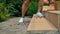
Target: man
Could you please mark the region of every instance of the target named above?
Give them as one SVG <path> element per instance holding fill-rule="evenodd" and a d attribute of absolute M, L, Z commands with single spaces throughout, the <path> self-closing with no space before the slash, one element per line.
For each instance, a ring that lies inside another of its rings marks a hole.
<path fill-rule="evenodd" d="M 47 0 L 39 0 L 38 6 L 38 10 L 36 14 L 36 16 L 42 17 L 43 16 L 41 12 L 40 14 L 40 11 L 43 5 L 45 4 L 49 4 L 49 1 Z M 24 0 L 24 2 L 22 6 L 22 16 L 19 21 L 19 22 L 23 22 L 24 21 L 24 17 L 27 9 L 28 3 L 29 5 L 29 0 Z M 53 5 L 54 4 L 54 0 L 50 0 L 50 5 Z"/>

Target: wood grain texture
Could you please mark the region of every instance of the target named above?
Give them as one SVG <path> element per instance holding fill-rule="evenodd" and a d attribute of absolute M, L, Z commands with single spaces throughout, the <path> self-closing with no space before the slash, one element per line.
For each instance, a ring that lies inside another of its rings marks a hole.
<path fill-rule="evenodd" d="M 60 14 L 60 11 L 48 11 L 50 13 L 54 13 L 52 14 L 56 13 L 54 14 Z"/>
<path fill-rule="evenodd" d="M 42 18 L 38 17 L 37 17 L 35 14 L 32 18 L 27 30 L 28 31 L 34 31 L 32 30 L 37 31 L 42 30 L 40 31 L 45 30 L 45 31 L 48 30 L 56 30 L 56 27 L 53 25 L 47 20 L 43 17 Z"/>
<path fill-rule="evenodd" d="M 60 1 L 56 1 L 58 2 L 55 2 L 55 6 L 57 10 L 60 10 Z"/>
<path fill-rule="evenodd" d="M 50 18 L 52 23 L 58 28 L 58 15 L 56 14 L 51 14 L 50 16 L 52 17 Z"/>
<path fill-rule="evenodd" d="M 60 11 L 45 11 L 44 15 L 45 13 L 45 18 L 46 18 L 54 25 L 58 28 L 58 23 L 59 19 Z"/>
<path fill-rule="evenodd" d="M 50 11 L 55 10 L 55 7 L 53 6 L 43 6 L 42 12 L 43 11 Z"/>
<path fill-rule="evenodd" d="M 60 16 L 59 14 L 58 17 L 58 26 L 59 28 L 58 28 L 60 32 Z"/>

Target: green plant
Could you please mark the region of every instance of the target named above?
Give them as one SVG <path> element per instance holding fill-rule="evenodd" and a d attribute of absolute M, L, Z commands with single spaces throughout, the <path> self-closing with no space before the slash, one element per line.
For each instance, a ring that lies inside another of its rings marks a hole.
<path fill-rule="evenodd" d="M 21 12 L 21 8 L 23 1 L 21 0 L 0 0 L 0 22 L 5 20 L 12 16 L 20 16 Z"/>
<path fill-rule="evenodd" d="M 38 2 L 34 1 L 31 1 L 29 4 L 27 11 L 27 15 L 31 16 L 37 12 L 38 6 Z"/>
<path fill-rule="evenodd" d="M 5 20 L 9 18 L 8 17 L 11 15 L 7 12 L 9 11 L 5 8 L 5 3 L 3 2 L 4 3 L 0 3 L 0 22 Z"/>
<path fill-rule="evenodd" d="M 9 12 L 11 16 L 20 16 L 21 14 L 21 8 L 23 1 L 21 0 L 7 0 L 6 3 L 7 6 L 5 7 L 10 10 L 9 11 Z M 8 4 L 8 2 L 9 2 L 9 3 Z"/>
<path fill-rule="evenodd" d="M 19 14 L 19 11 L 13 7 L 16 7 L 11 3 L 9 3 L 9 5 L 8 3 L 6 7 L 9 11 L 10 16 L 13 16 Z"/>
<path fill-rule="evenodd" d="M 0 11 L 0 22 L 1 22 L 9 18 L 10 16 L 10 14 L 6 11 L 4 12 Z"/>

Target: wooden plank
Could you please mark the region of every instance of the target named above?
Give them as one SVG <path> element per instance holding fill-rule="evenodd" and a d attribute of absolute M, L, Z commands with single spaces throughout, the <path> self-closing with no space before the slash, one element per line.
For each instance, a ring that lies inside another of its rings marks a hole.
<path fill-rule="evenodd" d="M 60 11 L 44 11 L 42 12 L 45 17 L 49 16 L 49 14 L 47 13 L 58 14 L 56 15 L 60 14 Z"/>
<path fill-rule="evenodd" d="M 55 4 L 56 9 L 59 10 L 60 10 L 60 1 L 56 1 Z"/>
<path fill-rule="evenodd" d="M 58 28 L 60 32 L 60 15 L 58 15 Z"/>
<path fill-rule="evenodd" d="M 27 30 L 28 31 L 44 31 L 49 30 L 47 31 L 52 30 L 56 30 L 56 27 L 53 25 L 47 20 L 43 17 L 42 18 L 38 17 L 37 17 L 35 14 L 32 18 Z"/>
<path fill-rule="evenodd" d="M 60 11 L 47 11 L 50 13 L 60 14 Z"/>
<path fill-rule="evenodd" d="M 53 6 L 43 6 L 42 12 L 43 11 L 50 11 L 55 10 L 55 7 Z"/>
<path fill-rule="evenodd" d="M 59 18 L 60 14 L 60 11 L 45 11 L 44 15 L 45 13 L 45 18 L 46 18 L 53 24 L 58 28 L 59 28 L 59 27 L 60 23 L 59 25 L 60 21 L 59 23 L 60 17 Z"/>
<path fill-rule="evenodd" d="M 54 26 L 58 28 L 58 15 L 57 14 L 49 13 L 48 14 L 48 15 L 47 19 L 54 25 L 56 25 Z"/>

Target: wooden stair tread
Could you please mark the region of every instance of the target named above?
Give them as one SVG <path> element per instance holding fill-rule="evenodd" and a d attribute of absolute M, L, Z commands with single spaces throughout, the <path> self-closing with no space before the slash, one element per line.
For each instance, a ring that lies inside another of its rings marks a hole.
<path fill-rule="evenodd" d="M 53 10 L 55 10 L 54 6 L 43 6 L 43 10 L 41 11 Z"/>
<path fill-rule="evenodd" d="M 47 11 L 51 13 L 60 14 L 60 11 Z"/>
<path fill-rule="evenodd" d="M 60 14 L 60 11 L 59 10 L 56 10 L 52 11 L 44 11 L 42 12 L 47 12 L 51 13 Z"/>
<path fill-rule="evenodd" d="M 56 28 L 59 28 L 60 23 L 59 25 L 60 21 L 60 11 L 58 10 L 54 10 L 56 11 L 43 11 L 43 13 L 44 17 L 50 21 L 53 25 L 55 25 Z"/>
<path fill-rule="evenodd" d="M 32 18 L 27 30 L 28 31 L 30 31 L 35 30 L 33 31 L 38 30 L 56 30 L 56 27 L 53 25 L 47 20 L 43 17 L 42 18 L 36 17 L 36 16 L 35 14 Z"/>

